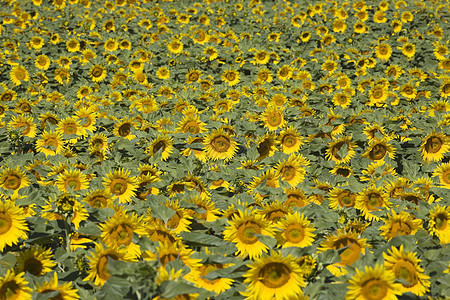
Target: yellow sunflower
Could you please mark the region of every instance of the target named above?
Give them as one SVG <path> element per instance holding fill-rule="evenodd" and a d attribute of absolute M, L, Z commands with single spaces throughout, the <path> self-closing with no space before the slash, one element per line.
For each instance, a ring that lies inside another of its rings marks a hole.
<path fill-rule="evenodd" d="M 117 212 L 105 222 L 98 225 L 102 232 L 101 237 L 103 242 L 108 246 L 121 248 L 125 248 L 128 254 L 136 258 L 141 254 L 140 246 L 132 242 L 133 235 L 136 234 L 140 236 L 144 234 L 141 223 L 143 217 L 139 217 L 134 213 L 129 213 L 124 209 L 121 208 L 115 211 Z"/>
<path fill-rule="evenodd" d="M 346 137 L 344 136 L 329 143 L 325 154 L 328 160 L 332 160 L 338 164 L 350 162 L 351 158 L 355 156 L 356 153 L 354 149 L 358 146 L 352 140 L 351 142 L 352 136 L 348 136 Z"/>
<path fill-rule="evenodd" d="M 270 55 L 267 51 L 263 50 L 259 50 L 261 51 L 257 51 L 254 55 L 255 63 L 258 64 L 262 64 L 264 65 L 268 63 L 270 59 Z"/>
<path fill-rule="evenodd" d="M 243 211 L 240 210 L 233 216 L 232 221 L 228 221 L 228 225 L 223 232 L 224 240 L 234 242 L 238 250 L 236 253 L 243 257 L 249 256 L 250 260 L 261 256 L 263 252 L 267 252 L 268 247 L 260 241 L 258 235 L 265 235 L 273 237 L 275 236 L 275 231 L 272 224 L 261 215 L 247 210 Z"/>
<path fill-rule="evenodd" d="M 302 275 L 302 270 L 291 255 L 283 257 L 281 253 L 274 251 L 271 255 L 259 258 L 247 265 L 249 269 L 244 275 L 245 279 L 243 284 L 247 284 L 247 288 L 245 292 L 240 293 L 245 296 L 247 300 L 291 299 L 296 299 L 303 294 L 301 287 L 306 285 Z"/>
<path fill-rule="evenodd" d="M 121 137 L 128 140 L 132 140 L 137 137 L 133 133 L 132 135 L 131 130 L 135 128 L 136 124 L 135 120 L 134 119 L 129 117 L 124 118 L 117 121 L 119 122 L 114 125 L 113 134 L 116 136 Z"/>
<path fill-rule="evenodd" d="M 430 234 L 437 236 L 442 244 L 450 244 L 450 206 L 444 206 L 436 205 L 429 213 L 429 219 L 428 230 Z"/>
<path fill-rule="evenodd" d="M 386 270 L 384 266 L 378 264 L 373 268 L 366 265 L 364 272 L 360 271 L 356 268 L 356 274 L 349 281 L 350 285 L 348 288 L 349 290 L 346 295 L 346 300 L 397 300 L 397 295 L 401 294 L 401 286 L 399 283 L 395 283 L 395 277 L 393 273 Z"/>
<path fill-rule="evenodd" d="M 333 97 L 332 102 L 335 106 L 340 106 L 343 108 L 347 108 L 351 103 L 351 97 L 349 94 L 345 93 L 335 93 Z"/>
<path fill-rule="evenodd" d="M 51 299 L 69 300 L 73 300 L 80 299 L 80 297 L 77 292 L 78 290 L 72 286 L 72 282 L 66 282 L 58 285 L 58 279 L 57 274 L 58 273 L 54 272 L 54 276 L 51 277 L 49 281 L 44 283 L 41 285 L 37 284 L 36 288 L 36 292 L 40 294 L 45 294 L 57 292 Z"/>
<path fill-rule="evenodd" d="M 174 200 L 172 201 L 166 200 L 165 206 L 176 212 L 171 218 L 169 218 L 165 224 L 166 228 L 170 229 L 173 233 L 178 234 L 184 231 L 191 231 L 189 226 L 192 222 L 191 220 L 192 218 L 187 209 L 180 206 L 179 200 Z M 162 220 L 157 219 L 152 222 L 158 223 L 162 223 Z"/>
<path fill-rule="evenodd" d="M 273 105 L 267 107 L 265 111 L 261 114 L 260 119 L 269 130 L 270 131 L 274 131 L 278 129 L 284 128 L 287 123 L 284 117 L 283 110 L 282 108 L 279 108 Z"/>
<path fill-rule="evenodd" d="M 28 287 L 28 283 L 24 277 L 24 272 L 16 274 L 13 269 L 9 269 L 4 277 L 0 277 L 0 299 L 11 300 L 32 300 L 32 288 Z"/>
<path fill-rule="evenodd" d="M 106 77 L 107 75 L 107 71 L 105 67 L 101 65 L 94 65 L 90 68 L 89 72 L 89 76 L 93 82 L 99 82 L 103 81 Z"/>
<path fill-rule="evenodd" d="M 126 248 L 108 247 L 105 248 L 101 243 L 95 243 L 95 251 L 90 253 L 92 254 L 86 257 L 89 261 L 89 267 L 88 276 L 82 280 L 85 281 L 92 281 L 95 285 L 99 286 L 103 286 L 108 279 L 110 278 L 110 274 L 108 270 L 108 260 L 111 259 L 125 261 L 129 262 L 134 260 L 133 256 L 127 252 Z"/>
<path fill-rule="evenodd" d="M 257 188 L 262 188 L 266 187 L 277 188 L 280 186 L 279 183 L 279 178 L 277 170 L 273 169 L 269 169 L 268 171 L 264 172 L 263 172 L 258 176 L 253 177 L 253 179 L 248 185 L 248 192 L 249 194 L 253 194 L 256 200 L 261 200 L 267 197 L 268 195 L 264 195 L 257 191 Z"/>
<path fill-rule="evenodd" d="M 157 70 L 156 74 L 159 79 L 166 79 L 170 78 L 170 72 L 168 68 L 166 67 L 161 67 Z"/>
<path fill-rule="evenodd" d="M 433 177 L 438 176 L 440 180 L 441 186 L 442 187 L 446 189 L 450 189 L 450 162 L 446 163 L 442 163 L 437 167 L 434 170 L 432 175 Z"/>
<path fill-rule="evenodd" d="M 204 144 L 204 150 L 209 158 L 213 160 L 223 159 L 223 160 L 227 161 L 233 158 L 238 149 L 238 144 L 231 135 L 227 133 L 221 128 L 218 130 L 214 130 L 204 137 L 203 146 Z"/>
<path fill-rule="evenodd" d="M 69 189 L 75 191 L 87 189 L 89 187 L 88 182 L 87 176 L 84 174 L 79 170 L 78 169 L 70 170 L 65 169 L 63 173 L 59 175 L 59 176 L 56 182 L 58 189 L 63 192 L 68 192 Z"/>
<path fill-rule="evenodd" d="M 326 236 L 326 240 L 322 242 L 318 250 L 321 252 L 323 252 L 330 249 L 335 250 L 346 248 L 340 255 L 341 261 L 337 263 L 331 265 L 326 268 L 334 275 L 337 276 L 345 275 L 347 271 L 345 267 L 352 264 L 358 260 L 362 254 L 364 255 L 366 246 L 367 248 L 366 239 L 359 238 L 359 234 L 355 232 L 347 232 L 342 229 L 338 229 L 336 235 L 330 235 Z"/>
<path fill-rule="evenodd" d="M 377 211 L 383 207 L 388 207 L 392 204 L 388 201 L 389 197 L 384 191 L 382 187 L 370 186 L 372 187 L 367 187 L 359 193 L 356 198 L 355 207 L 361 211 L 365 219 L 369 221 L 375 220 L 378 221 L 379 217 L 371 213 L 373 211 Z"/>
<path fill-rule="evenodd" d="M 280 230 L 280 232 L 277 232 L 277 237 L 278 243 L 282 248 L 289 247 L 306 247 L 311 246 L 314 241 L 315 234 L 313 233 L 315 229 L 306 218 L 304 215 L 297 212 L 287 214 L 283 219 L 278 221 L 274 226 Z"/>
<path fill-rule="evenodd" d="M 388 87 L 384 85 L 378 84 L 371 88 L 369 92 L 369 102 L 366 103 L 366 105 L 371 106 L 382 106 L 387 99 L 389 94 Z"/>
<path fill-rule="evenodd" d="M 29 81 L 30 77 L 28 72 L 25 67 L 24 67 L 20 65 L 16 65 L 11 69 L 10 74 L 10 78 L 11 82 L 18 86 L 22 84 L 22 81 Z"/>
<path fill-rule="evenodd" d="M 86 131 L 85 130 L 77 119 L 73 117 L 67 117 L 59 122 L 57 127 L 57 131 L 62 134 L 69 135 L 75 135 L 78 137 L 71 138 L 69 139 L 69 143 L 75 143 L 78 139 L 79 137 L 87 135 Z"/>
<path fill-rule="evenodd" d="M 19 239 L 26 239 L 28 234 L 25 232 L 29 230 L 25 220 L 25 216 L 23 214 L 23 209 L 15 205 L 11 202 L 5 202 L 7 203 L 0 202 L 0 251 L 4 250 L 6 246 L 11 246 L 18 243 Z"/>
<path fill-rule="evenodd" d="M 14 168 L 6 168 L 1 172 L 0 177 L 0 184 L 4 189 L 9 190 L 13 190 L 14 194 L 13 197 L 17 197 L 18 195 L 19 190 L 30 185 L 30 180 L 20 168 L 21 167 L 17 166 Z"/>
<path fill-rule="evenodd" d="M 391 56 L 393 51 L 390 45 L 386 43 L 380 43 L 379 45 L 375 47 L 375 53 L 377 57 L 378 58 L 385 61 L 389 60 L 389 59 Z"/>
<path fill-rule="evenodd" d="M 175 39 L 168 43 L 167 45 L 168 49 L 171 53 L 178 54 L 182 52 L 183 48 L 183 44 L 180 40 L 176 39 Z"/>
<path fill-rule="evenodd" d="M 355 205 L 356 198 L 356 194 L 355 194 L 348 190 L 342 189 L 338 187 L 333 187 L 329 192 L 329 204 L 330 208 L 335 209 L 339 209 L 345 207 L 354 207 Z"/>
<path fill-rule="evenodd" d="M 306 171 L 304 166 L 309 166 L 310 162 L 305 158 L 301 155 L 291 154 L 287 161 L 285 160 L 278 163 L 276 167 L 277 177 L 282 181 L 286 182 L 290 185 L 295 187 L 305 179 Z"/>
<path fill-rule="evenodd" d="M 445 98 L 445 99 L 450 96 L 450 78 L 446 77 L 443 82 L 440 88 L 440 93 L 441 97 Z"/>
<path fill-rule="evenodd" d="M 343 165 L 337 165 L 330 170 L 330 173 L 334 175 L 338 175 L 347 178 L 353 173 L 353 169 L 351 167 Z"/>
<path fill-rule="evenodd" d="M 166 161 L 170 156 L 170 155 L 173 151 L 173 140 L 172 136 L 162 135 L 153 140 L 149 146 L 147 147 L 146 152 L 150 155 L 148 156 L 153 156 L 160 151 L 161 151 L 161 160 Z"/>
<path fill-rule="evenodd" d="M 94 190 L 89 192 L 83 199 L 84 202 L 88 204 L 92 207 L 100 208 L 110 207 L 112 203 L 112 195 L 105 189 L 97 189 L 99 190 Z"/>
<path fill-rule="evenodd" d="M 388 253 L 382 253 L 385 260 L 384 266 L 387 271 L 392 271 L 396 278 L 404 281 L 400 287 L 400 291 L 403 293 L 411 292 L 418 296 L 422 296 L 429 291 L 430 285 L 429 276 L 425 275 L 423 269 L 420 265 L 421 260 L 417 258 L 417 252 L 404 251 L 402 244 L 399 249 L 393 246 L 390 250 L 388 249 Z"/>
<path fill-rule="evenodd" d="M 394 146 L 389 143 L 390 139 L 391 138 L 383 138 L 379 140 L 373 140 L 369 141 L 369 146 L 366 151 L 361 155 L 374 161 L 383 160 L 386 156 L 387 155 L 392 159 L 394 159 L 396 150 Z"/>
<path fill-rule="evenodd" d="M 208 263 L 207 263 L 202 263 L 199 269 L 200 277 L 195 280 L 195 284 L 199 287 L 203 288 L 207 290 L 212 291 L 218 294 L 222 293 L 229 289 L 234 282 L 234 279 L 222 277 L 219 277 L 211 280 L 203 277 L 213 271 L 220 270 L 232 266 L 233 264 Z"/>
<path fill-rule="evenodd" d="M 420 147 L 422 154 L 423 159 L 427 161 L 440 161 L 444 158 L 444 154 L 450 151 L 450 140 L 445 134 L 441 133 L 436 133 L 434 131 L 424 138 L 423 142 Z"/>
<path fill-rule="evenodd" d="M 293 126 L 290 126 L 279 133 L 281 134 L 278 136 L 278 140 L 281 147 L 283 153 L 287 154 L 291 154 L 299 151 L 299 150 L 303 144 L 303 139 L 297 131 Z"/>
<path fill-rule="evenodd" d="M 56 262 L 52 260 L 51 250 L 43 248 L 41 245 L 34 245 L 30 248 L 25 250 L 20 251 L 17 260 L 17 270 L 20 272 L 27 272 L 35 276 L 42 276 L 49 272 L 56 266 Z"/>
<path fill-rule="evenodd" d="M 46 70 L 49 68 L 51 61 L 47 55 L 39 55 L 35 60 L 35 66 L 40 69 L 42 70 Z"/>
<path fill-rule="evenodd" d="M 106 189 L 114 196 L 112 197 L 117 197 L 120 203 L 132 202 L 131 198 L 135 196 L 135 192 L 138 186 L 135 177 L 130 176 L 131 170 L 125 170 L 122 168 L 108 173 L 103 179 L 103 184 Z"/>
<path fill-rule="evenodd" d="M 231 70 L 226 70 L 222 73 L 221 77 L 222 81 L 226 82 L 229 86 L 233 86 L 239 83 L 240 79 L 239 71 L 230 69 Z"/>
<path fill-rule="evenodd" d="M 193 134 L 202 133 L 206 131 L 205 125 L 207 125 L 205 123 L 200 120 L 197 114 L 190 116 L 188 115 L 183 117 L 178 124 L 177 131 L 179 132 Z"/>
<path fill-rule="evenodd" d="M 423 229 L 422 226 L 423 221 L 414 217 L 415 216 L 406 212 L 402 211 L 398 214 L 392 209 L 392 216 L 388 214 L 388 219 L 381 218 L 385 223 L 385 225 L 380 226 L 379 229 L 381 231 L 380 235 L 384 237 L 388 241 L 397 236 L 410 235 L 414 235 L 419 229 Z"/>
<path fill-rule="evenodd" d="M 402 54 L 406 56 L 408 58 L 412 58 L 415 54 L 416 50 L 416 46 L 413 44 L 409 42 L 407 42 L 403 44 L 403 46 L 397 48 L 402 51 Z"/>

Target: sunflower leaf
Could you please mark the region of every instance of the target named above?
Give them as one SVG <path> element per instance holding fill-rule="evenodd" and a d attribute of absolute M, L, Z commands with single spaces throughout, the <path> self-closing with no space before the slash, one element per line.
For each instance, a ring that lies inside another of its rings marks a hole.
<path fill-rule="evenodd" d="M 165 298 L 173 298 L 179 295 L 184 294 L 197 293 L 202 290 L 201 289 L 187 283 L 179 281 L 174 281 L 168 280 L 161 283 L 162 297 Z"/>

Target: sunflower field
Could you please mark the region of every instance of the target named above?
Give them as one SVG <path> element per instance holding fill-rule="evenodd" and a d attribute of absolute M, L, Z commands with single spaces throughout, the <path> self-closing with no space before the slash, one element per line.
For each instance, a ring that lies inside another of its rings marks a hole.
<path fill-rule="evenodd" d="M 448 1 L 390 0 L 375 1 L 201 0 L 148 1 L 131 0 L 0 0 L 0 300 L 92 299 L 367 299 L 450 299 L 450 6 Z"/>

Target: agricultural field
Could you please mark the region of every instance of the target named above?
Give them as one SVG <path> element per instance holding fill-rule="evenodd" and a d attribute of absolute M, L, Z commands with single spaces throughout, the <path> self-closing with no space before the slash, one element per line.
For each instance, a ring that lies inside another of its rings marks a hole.
<path fill-rule="evenodd" d="M 448 1 L 305 1 L 231 0 L 227 1 L 49 0 L 2 0 L 0 14 L 0 300 L 43 299 L 223 299 L 325 299 L 391 300 L 396 299 L 450 299 L 450 22 L 450 9 Z"/>

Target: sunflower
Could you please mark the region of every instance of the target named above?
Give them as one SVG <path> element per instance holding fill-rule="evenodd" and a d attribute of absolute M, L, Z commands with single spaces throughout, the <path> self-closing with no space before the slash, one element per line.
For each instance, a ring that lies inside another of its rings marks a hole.
<path fill-rule="evenodd" d="M 30 181 L 28 177 L 20 168 L 21 167 L 17 166 L 14 168 L 9 168 L 3 169 L 3 170 L 0 175 L 0 186 L 6 190 L 13 190 L 14 194 L 14 196 L 18 196 L 18 191 L 21 189 L 30 185 Z"/>
<path fill-rule="evenodd" d="M 50 278 L 50 280 L 41 285 L 38 284 L 35 291 L 39 294 L 44 294 L 59 292 L 50 299 L 72 300 L 81 299 L 77 292 L 78 290 L 72 287 L 72 282 L 68 282 L 58 285 L 58 279 L 57 274 L 58 273 L 54 272 L 54 276 Z"/>
<path fill-rule="evenodd" d="M 105 67 L 101 65 L 94 65 L 90 68 L 89 72 L 89 76 L 93 82 L 99 82 L 103 81 L 106 77 L 107 75 L 107 71 Z"/>
<path fill-rule="evenodd" d="M 27 272 L 35 276 L 42 276 L 49 272 L 56 266 L 56 262 L 52 260 L 51 250 L 43 248 L 41 245 L 35 245 L 30 248 L 19 252 L 19 256 L 17 258 L 17 270 L 20 272 Z"/>
<path fill-rule="evenodd" d="M 18 130 L 22 136 L 26 136 L 32 138 L 36 137 L 36 130 L 37 126 L 34 122 L 32 117 L 28 115 L 23 115 L 25 116 L 12 116 L 8 126 L 14 130 Z"/>
<path fill-rule="evenodd" d="M 292 211 L 292 207 L 287 206 L 285 203 L 281 203 L 277 200 L 265 203 L 260 207 L 259 203 L 257 206 L 261 208 L 257 210 L 258 215 L 259 214 L 260 214 L 272 224 L 274 224 L 283 218 Z"/>
<path fill-rule="evenodd" d="M 189 200 L 189 202 L 194 204 L 194 205 L 198 207 L 201 212 L 195 211 L 194 210 L 192 216 L 198 219 L 198 220 L 202 220 L 208 222 L 212 222 L 218 219 L 219 218 L 218 216 L 220 212 L 215 206 L 214 202 L 205 194 L 201 194 L 200 196 L 196 195 Z"/>
<path fill-rule="evenodd" d="M 333 60 L 328 59 L 322 64 L 321 69 L 328 72 L 330 74 L 332 74 L 337 70 L 338 66 L 337 62 Z"/>
<path fill-rule="evenodd" d="M 293 126 L 289 126 L 289 127 L 281 131 L 279 137 L 278 135 L 278 140 L 281 147 L 283 153 L 287 154 L 291 154 L 299 151 L 299 150 L 303 144 L 303 139 L 297 131 Z"/>
<path fill-rule="evenodd" d="M 442 244 L 450 244 L 450 206 L 444 206 L 436 205 L 429 213 L 429 217 L 428 230 L 431 235 L 437 236 Z"/>
<path fill-rule="evenodd" d="M 71 53 L 76 52 L 80 50 L 80 42 L 77 40 L 73 38 L 66 42 L 66 45 L 67 51 Z"/>
<path fill-rule="evenodd" d="M 419 149 L 422 150 L 422 158 L 427 161 L 435 161 L 440 162 L 444 157 L 445 153 L 449 152 L 450 148 L 450 141 L 446 135 L 442 133 L 437 133 L 433 131 L 433 132 L 428 135 L 423 141 Z"/>
<path fill-rule="evenodd" d="M 63 192 L 67 192 L 70 190 L 76 191 L 80 190 L 84 190 L 88 188 L 89 187 L 88 182 L 87 176 L 84 174 L 79 170 L 78 169 L 70 170 L 65 169 L 63 173 L 59 175 L 58 180 L 57 178 L 56 184 L 59 190 Z"/>
<path fill-rule="evenodd" d="M 239 71 L 230 69 L 224 71 L 221 76 L 222 81 L 226 82 L 229 86 L 233 86 L 239 83 L 240 79 Z"/>
<path fill-rule="evenodd" d="M 422 229 L 422 225 L 423 221 L 414 217 L 415 216 L 406 212 L 402 211 L 398 214 L 392 209 L 392 216 L 388 215 L 388 219 L 381 218 L 385 223 L 385 225 L 380 226 L 378 230 L 382 231 L 380 235 L 384 237 L 388 241 L 397 236 L 409 235 L 413 235 L 420 229 Z"/>
<path fill-rule="evenodd" d="M 287 214 L 283 219 L 278 221 L 274 226 L 280 230 L 280 232 L 277 232 L 277 237 L 278 243 L 282 248 L 289 247 L 306 247 L 311 246 L 314 241 L 315 235 L 314 233 L 315 229 L 306 218 L 304 215 L 297 212 Z"/>
<path fill-rule="evenodd" d="M 110 274 L 108 270 L 108 260 L 111 259 L 124 261 L 128 262 L 134 260 L 133 256 L 127 252 L 126 248 L 108 247 L 105 248 L 101 243 L 95 243 L 95 251 L 91 253 L 91 255 L 86 257 L 89 261 L 89 267 L 88 276 L 82 280 L 85 281 L 92 281 L 95 285 L 99 286 L 103 286 L 108 279 L 110 278 Z"/>
<path fill-rule="evenodd" d="M 287 161 L 285 160 L 278 163 L 276 167 L 277 177 L 282 181 L 286 182 L 290 185 L 294 187 L 304 180 L 306 173 L 305 166 L 309 166 L 310 162 L 305 158 L 301 155 L 291 154 Z"/>
<path fill-rule="evenodd" d="M 329 143 L 325 154 L 327 159 L 336 162 L 337 164 L 346 163 L 350 162 L 351 158 L 355 156 L 356 153 L 354 149 L 358 146 L 352 140 L 351 142 L 352 136 L 345 137 L 344 136 L 340 138 Z"/>
<path fill-rule="evenodd" d="M 369 141 L 369 146 L 366 151 L 361 155 L 374 161 L 384 160 L 387 154 L 391 159 L 394 159 L 396 150 L 392 145 L 388 143 L 390 139 L 391 138 L 381 138 L 383 139 Z"/>
<path fill-rule="evenodd" d="M 369 92 L 369 102 L 366 103 L 366 105 L 371 106 L 382 106 L 385 101 L 387 100 L 388 96 L 388 90 L 387 86 L 379 84 L 372 87 L 372 88 Z"/>
<path fill-rule="evenodd" d="M 269 130 L 270 131 L 274 131 L 280 128 L 284 128 L 286 124 L 287 124 L 285 119 L 284 118 L 283 109 L 273 105 L 268 107 L 267 107 L 265 111 L 261 114 L 260 119 Z"/>
<path fill-rule="evenodd" d="M 336 175 L 338 175 L 347 178 L 353 173 L 353 169 L 351 167 L 343 165 L 337 165 L 331 169 L 330 172 L 331 174 Z"/>
<path fill-rule="evenodd" d="M 16 274 L 13 269 L 9 269 L 4 277 L 0 277 L 0 299 L 11 300 L 19 299 L 22 300 L 32 300 L 32 289 L 28 287 L 28 283 L 24 277 L 24 272 Z"/>
<path fill-rule="evenodd" d="M 30 77 L 28 72 L 25 67 L 24 67 L 20 65 L 16 65 L 11 69 L 10 74 L 10 78 L 11 82 L 18 86 L 22 84 L 22 81 L 29 81 Z"/>
<path fill-rule="evenodd" d="M 86 209 L 75 197 L 65 193 L 58 196 L 54 195 L 50 197 L 42 207 L 42 212 L 41 217 L 48 220 L 64 220 L 69 214 L 71 217 L 71 222 L 78 231 L 81 222 L 86 220 L 89 215 Z"/>
<path fill-rule="evenodd" d="M 335 106 L 340 106 L 343 108 L 347 108 L 351 103 L 351 97 L 349 94 L 345 93 L 337 93 L 335 94 L 334 95 L 332 101 Z"/>
<path fill-rule="evenodd" d="M 370 213 L 373 211 L 377 211 L 383 207 L 388 207 L 392 204 L 388 200 L 388 195 L 384 192 L 383 187 L 378 187 L 372 186 L 370 187 L 366 187 L 363 191 L 359 192 L 356 198 L 355 207 L 361 211 L 365 219 L 370 221 L 374 220 L 378 221 L 379 217 Z"/>
<path fill-rule="evenodd" d="M 389 59 L 391 56 L 393 51 L 390 45 L 386 43 L 380 43 L 379 45 L 375 47 L 375 53 L 377 57 L 378 58 L 385 61 L 389 60 Z"/>
<path fill-rule="evenodd" d="M 398 299 L 396 295 L 401 294 L 401 285 L 395 282 L 395 277 L 393 273 L 389 271 L 387 271 L 383 265 L 377 265 L 373 268 L 366 265 L 364 273 L 356 269 L 356 274 L 349 281 L 350 285 L 348 288 L 349 290 L 346 295 L 346 300 L 386 300 L 393 300 Z"/>
<path fill-rule="evenodd" d="M 159 79 L 163 79 L 164 80 L 170 78 L 170 72 L 168 68 L 166 67 L 158 67 L 160 68 L 156 71 L 156 75 Z"/>
<path fill-rule="evenodd" d="M 47 55 L 39 55 L 35 60 L 35 66 L 40 69 L 42 70 L 46 70 L 49 68 L 51 61 Z"/>
<path fill-rule="evenodd" d="M 450 162 L 448 163 L 441 163 L 439 166 L 434 169 L 433 174 L 432 176 L 435 177 L 435 176 L 439 176 L 441 187 L 448 189 L 450 189 Z"/>
<path fill-rule="evenodd" d="M 294 258 L 290 255 L 283 257 L 281 253 L 275 251 L 269 256 L 265 256 L 257 259 L 250 264 L 246 265 L 250 268 L 244 275 L 245 279 L 243 284 L 247 284 L 247 288 L 245 292 L 240 292 L 249 300 L 288 299 L 293 299 L 298 297 L 303 294 L 301 287 L 306 285 L 302 276 L 302 270 L 296 263 Z"/>
<path fill-rule="evenodd" d="M 222 159 L 227 161 L 233 158 L 238 149 L 238 144 L 231 135 L 227 133 L 221 128 L 218 130 L 214 130 L 210 133 L 204 137 L 203 146 L 204 144 L 204 150 L 208 157 L 213 160 Z"/>
<path fill-rule="evenodd" d="M 84 136 L 88 134 L 86 132 L 85 130 L 81 125 L 79 121 L 74 117 L 67 117 L 59 122 L 57 127 L 57 131 L 62 134 L 69 135 L 74 135 L 78 136 L 70 139 L 69 138 L 69 143 L 75 143 L 78 139 L 80 136 Z"/>
<path fill-rule="evenodd" d="M 170 156 L 170 155 L 173 151 L 173 140 L 172 136 L 162 135 L 153 140 L 149 146 L 147 147 L 146 152 L 150 155 L 148 156 L 153 156 L 160 151 L 161 151 L 161 160 L 166 161 Z"/>
<path fill-rule="evenodd" d="M 400 248 L 392 247 L 390 251 L 388 248 L 388 253 L 382 253 L 385 260 L 384 266 L 387 271 L 392 271 L 397 279 L 405 281 L 400 285 L 400 291 L 403 293 L 411 292 L 418 296 L 422 296 L 429 291 L 430 285 L 429 276 L 425 275 L 423 269 L 420 265 L 421 260 L 417 258 L 417 253 L 408 251 L 404 252 L 403 245 L 400 245 Z"/>
<path fill-rule="evenodd" d="M 115 211 L 117 212 L 105 222 L 98 225 L 102 231 L 101 238 L 105 245 L 112 247 L 125 248 L 128 254 L 136 258 L 141 254 L 139 245 L 132 242 L 133 235 L 136 234 L 140 236 L 145 234 L 141 224 L 142 217 L 137 217 L 136 213 L 127 213 L 125 209 L 121 208 Z"/>
<path fill-rule="evenodd" d="M 267 51 L 263 50 L 259 50 L 261 51 L 256 51 L 256 53 L 254 55 L 255 63 L 258 64 L 262 64 L 264 65 L 268 63 L 270 59 L 270 55 Z"/>
<path fill-rule="evenodd" d="M 450 96 L 450 78 L 446 76 L 440 88 L 440 96 L 445 99 Z"/>
<path fill-rule="evenodd" d="M 113 52 L 117 50 L 119 48 L 119 44 L 116 39 L 110 38 L 104 43 L 104 47 L 105 51 L 109 52 Z"/>
<path fill-rule="evenodd" d="M 171 218 L 169 218 L 165 224 L 166 228 L 171 230 L 173 233 L 178 234 L 184 231 L 191 231 L 189 226 L 192 222 L 192 216 L 190 216 L 187 209 L 180 206 L 179 200 L 172 201 L 166 200 L 165 206 L 176 212 Z M 161 219 L 157 219 L 152 222 L 159 223 L 163 223 Z"/>
<path fill-rule="evenodd" d="M 234 282 L 234 279 L 228 278 L 220 277 L 213 279 L 208 279 L 203 277 L 207 275 L 212 271 L 221 270 L 228 267 L 233 266 L 233 264 L 228 264 L 214 263 L 210 263 L 203 263 L 199 268 L 200 277 L 195 280 L 195 284 L 199 287 L 203 288 L 207 290 L 212 291 L 218 294 L 222 293 L 229 289 Z"/>
<path fill-rule="evenodd" d="M 106 189 L 115 197 L 119 198 L 119 203 L 132 202 L 131 198 L 135 196 L 135 192 L 138 186 L 137 185 L 135 177 L 130 176 L 131 171 L 121 168 L 108 173 L 103 179 L 103 184 Z"/>
<path fill-rule="evenodd" d="M 416 50 L 416 46 L 413 44 L 409 42 L 405 42 L 402 47 L 397 47 L 403 52 L 401 53 L 407 57 L 407 58 L 411 58 L 414 57 Z"/>
<path fill-rule="evenodd" d="M 136 123 L 134 119 L 129 117 L 124 118 L 117 121 L 119 122 L 114 125 L 113 134 L 116 136 L 129 140 L 133 140 L 136 136 L 137 135 L 131 134 L 131 130 L 135 128 Z"/>
<path fill-rule="evenodd" d="M 260 68 L 257 74 L 257 82 L 264 84 L 265 82 L 269 83 L 273 81 L 273 75 L 271 71 L 269 69 L 265 68 Z"/>
<path fill-rule="evenodd" d="M 265 235 L 273 237 L 275 236 L 275 231 L 272 225 L 262 215 L 247 210 L 243 211 L 240 210 L 233 216 L 231 221 L 228 221 L 228 225 L 223 232 L 224 240 L 234 242 L 238 250 L 236 253 L 243 257 L 249 256 L 250 260 L 261 256 L 263 252 L 267 252 L 268 248 L 265 244 L 260 241 L 258 235 Z"/>
<path fill-rule="evenodd" d="M 75 113 L 76 117 L 76 119 L 81 125 L 85 132 L 88 131 L 93 132 L 97 131 L 95 126 L 96 122 L 97 114 L 92 107 L 86 108 L 82 107 Z"/>
<path fill-rule="evenodd" d="M 183 44 L 179 39 L 175 39 L 168 43 L 167 45 L 169 52 L 176 54 L 178 54 L 182 52 L 183 48 Z"/>
<path fill-rule="evenodd" d="M 257 191 L 257 189 L 266 187 L 277 188 L 279 187 L 279 177 L 278 173 L 276 169 L 269 169 L 268 171 L 264 172 L 263 172 L 258 176 L 253 178 L 252 182 L 249 183 L 247 189 L 248 187 L 248 193 L 253 194 L 256 200 L 261 200 L 268 196 L 268 194 L 264 195 Z"/>
<path fill-rule="evenodd" d="M 284 66 L 280 67 L 277 73 L 277 76 L 280 80 L 285 81 L 291 78 L 293 74 L 293 72 L 292 68 L 288 65 L 282 65 Z"/>
<path fill-rule="evenodd" d="M 167 228 L 163 222 L 155 222 L 155 219 L 148 215 L 144 220 L 145 224 L 143 226 L 144 234 L 155 243 L 160 242 L 162 245 L 163 243 L 170 244 L 176 244 L 181 245 L 181 239 L 178 234 L 171 230 Z"/>
<path fill-rule="evenodd" d="M 351 191 L 342 189 L 338 187 L 333 187 L 329 192 L 329 204 L 330 208 L 335 209 L 339 209 L 344 207 L 348 208 L 349 207 L 354 207 L 355 205 L 356 198 L 356 194 L 352 193 Z"/>
<path fill-rule="evenodd" d="M 341 261 L 327 267 L 328 270 L 334 274 L 332 275 L 338 276 L 343 275 L 347 273 L 345 267 L 352 264 L 358 260 L 362 254 L 364 255 L 366 246 L 367 248 L 366 239 L 359 238 L 359 234 L 355 232 L 347 232 L 342 229 L 338 229 L 336 235 L 330 235 L 326 236 L 326 240 L 322 242 L 318 250 L 321 252 L 323 252 L 330 249 L 335 250 L 346 248 L 340 255 Z"/>
<path fill-rule="evenodd" d="M 11 202 L 5 202 L 7 203 L 0 202 L 0 251 L 4 250 L 6 246 L 11 246 L 18 243 L 19 239 L 27 239 L 27 234 L 28 228 L 23 213 L 23 209 L 15 205 Z"/>
<path fill-rule="evenodd" d="M 98 190 L 91 191 L 84 197 L 83 201 L 88 204 L 92 207 L 100 208 L 100 209 L 111 206 L 112 202 L 112 195 L 105 189 L 96 189 Z"/>
<path fill-rule="evenodd" d="M 193 134 L 202 133 L 206 131 L 205 125 L 207 125 L 205 123 L 201 121 L 197 115 L 195 114 L 196 115 L 188 116 L 184 116 L 182 120 L 178 123 L 177 131 L 179 132 Z"/>

